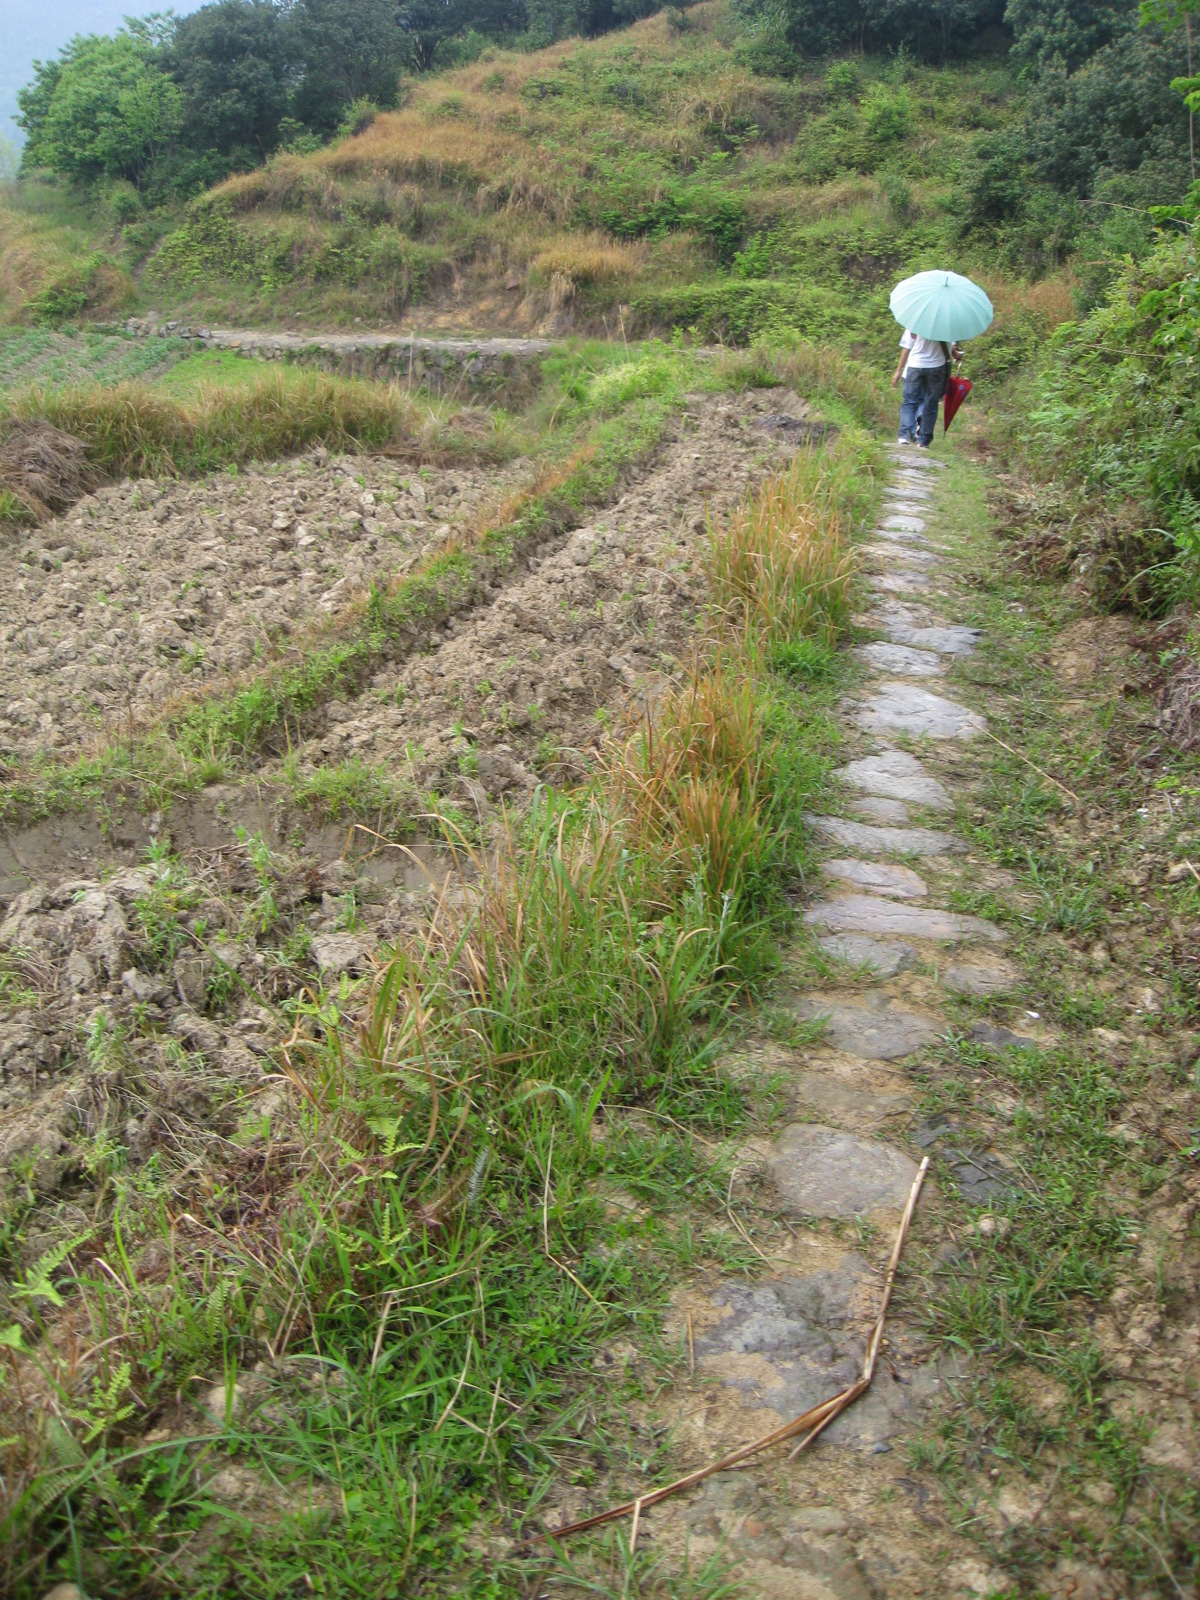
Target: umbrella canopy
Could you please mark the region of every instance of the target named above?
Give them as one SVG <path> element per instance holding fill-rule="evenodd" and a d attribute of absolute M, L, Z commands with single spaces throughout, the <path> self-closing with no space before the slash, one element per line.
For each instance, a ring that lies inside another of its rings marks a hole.
<path fill-rule="evenodd" d="M 893 315 L 902 327 L 923 338 L 945 341 L 968 338 L 983 332 L 993 320 L 993 308 L 987 294 L 969 279 L 949 271 L 935 270 L 920 273 L 901 282 L 892 292 L 889 303 Z"/>

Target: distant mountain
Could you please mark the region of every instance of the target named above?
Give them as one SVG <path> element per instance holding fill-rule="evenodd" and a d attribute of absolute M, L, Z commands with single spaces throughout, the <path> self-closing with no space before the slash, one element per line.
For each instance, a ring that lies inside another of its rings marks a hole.
<path fill-rule="evenodd" d="M 31 79 L 34 59 L 51 59 L 77 33 L 112 33 L 121 26 L 125 16 L 167 9 L 167 5 L 138 4 L 138 0 L 0 0 L 0 137 L 20 144 L 24 136 L 13 120 L 17 110 L 17 91 Z M 176 0 L 173 10 L 182 15 L 198 8 L 199 0 Z"/>

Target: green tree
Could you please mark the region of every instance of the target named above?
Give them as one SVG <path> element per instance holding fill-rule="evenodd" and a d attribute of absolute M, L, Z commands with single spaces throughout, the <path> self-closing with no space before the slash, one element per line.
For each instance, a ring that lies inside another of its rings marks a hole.
<path fill-rule="evenodd" d="M 400 23 L 396 0 L 293 0 L 286 13 L 290 50 L 303 71 L 294 98 L 295 114 L 311 127 L 329 133 L 338 126 L 344 108 L 354 101 L 368 99 L 385 108 L 396 105 L 400 75 L 411 63 L 411 43 Z"/>
<path fill-rule="evenodd" d="M 921 57 L 931 54 L 943 57 L 964 47 L 979 31 L 1002 20 L 1005 0 L 786 0 L 788 42 L 800 55 L 813 57 L 839 49 L 876 50 L 908 47 Z"/>
<path fill-rule="evenodd" d="M 438 46 L 470 29 L 495 37 L 514 31 L 525 22 L 525 7 L 521 0 L 401 0 L 396 9 L 397 19 L 409 46 L 412 63 L 419 71 L 432 69 Z"/>
<path fill-rule="evenodd" d="M 21 95 L 22 124 L 30 134 L 29 164 L 42 164 L 80 182 L 119 176 L 144 189 L 178 135 L 181 123 L 181 96 L 177 85 L 160 69 L 151 40 L 125 30 L 111 38 L 96 36 L 78 37 L 69 44 L 52 71 L 39 64 L 33 85 Z"/>
<path fill-rule="evenodd" d="M 1174 79 L 1171 88 L 1183 96 L 1188 113 L 1190 165 L 1192 184 L 1197 182 L 1195 126 L 1195 114 L 1200 108 L 1200 77 L 1197 73 L 1193 47 L 1193 18 L 1200 16 L 1200 0 L 1140 0 L 1139 19 L 1142 26 L 1153 25 L 1168 33 L 1172 33 L 1183 27 L 1186 52 L 1186 76 Z"/>
<path fill-rule="evenodd" d="M 1140 29 L 1112 41 L 1069 76 L 1060 67 L 1044 70 L 1033 98 L 1027 132 L 1029 156 L 1036 174 L 1061 192 L 1087 198 L 1115 174 L 1138 180 L 1121 186 L 1120 200 L 1134 205 L 1167 204 L 1178 198 L 1188 183 L 1188 124 L 1186 111 L 1169 85 L 1184 65 L 1183 41 L 1178 36 L 1165 38 L 1155 29 Z"/>
<path fill-rule="evenodd" d="M 193 148 L 216 151 L 232 165 L 243 165 L 268 155 L 277 145 L 280 123 L 287 113 L 297 71 L 284 18 L 272 0 L 218 0 L 177 21 L 164 60 L 182 95 L 182 140 Z"/>
<path fill-rule="evenodd" d="M 1013 31 L 1013 59 L 1032 74 L 1055 69 L 1069 75 L 1118 37 L 1133 31 L 1138 20 L 1138 0 L 1008 0 L 1005 19 Z"/>

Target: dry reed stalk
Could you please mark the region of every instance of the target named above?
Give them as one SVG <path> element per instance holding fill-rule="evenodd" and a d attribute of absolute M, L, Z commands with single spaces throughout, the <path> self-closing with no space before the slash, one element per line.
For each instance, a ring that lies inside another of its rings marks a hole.
<path fill-rule="evenodd" d="M 639 1523 L 643 1511 L 719 1472 L 730 1469 L 754 1455 L 797 1434 L 805 1435 L 789 1454 L 791 1460 L 817 1438 L 822 1431 L 871 1385 L 899 1261 L 930 1160 L 925 1156 L 913 1181 L 889 1260 L 879 1312 L 869 1340 L 861 1377 L 835 1396 L 815 1406 L 784 1425 L 664 1487 L 587 1518 L 537 1535 L 538 1539 L 559 1539 L 636 1513 Z"/>

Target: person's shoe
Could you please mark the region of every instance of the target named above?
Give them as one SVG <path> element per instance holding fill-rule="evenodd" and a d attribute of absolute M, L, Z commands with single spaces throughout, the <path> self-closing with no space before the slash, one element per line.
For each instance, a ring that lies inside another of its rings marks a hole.
<path fill-rule="evenodd" d="M 920 450 L 929 450 L 930 445 L 922 441 L 918 441 L 916 447 Z"/>
<path fill-rule="evenodd" d="M 915 443 L 913 439 L 907 436 L 900 434 L 897 440 L 898 445 L 911 445 Z"/>

